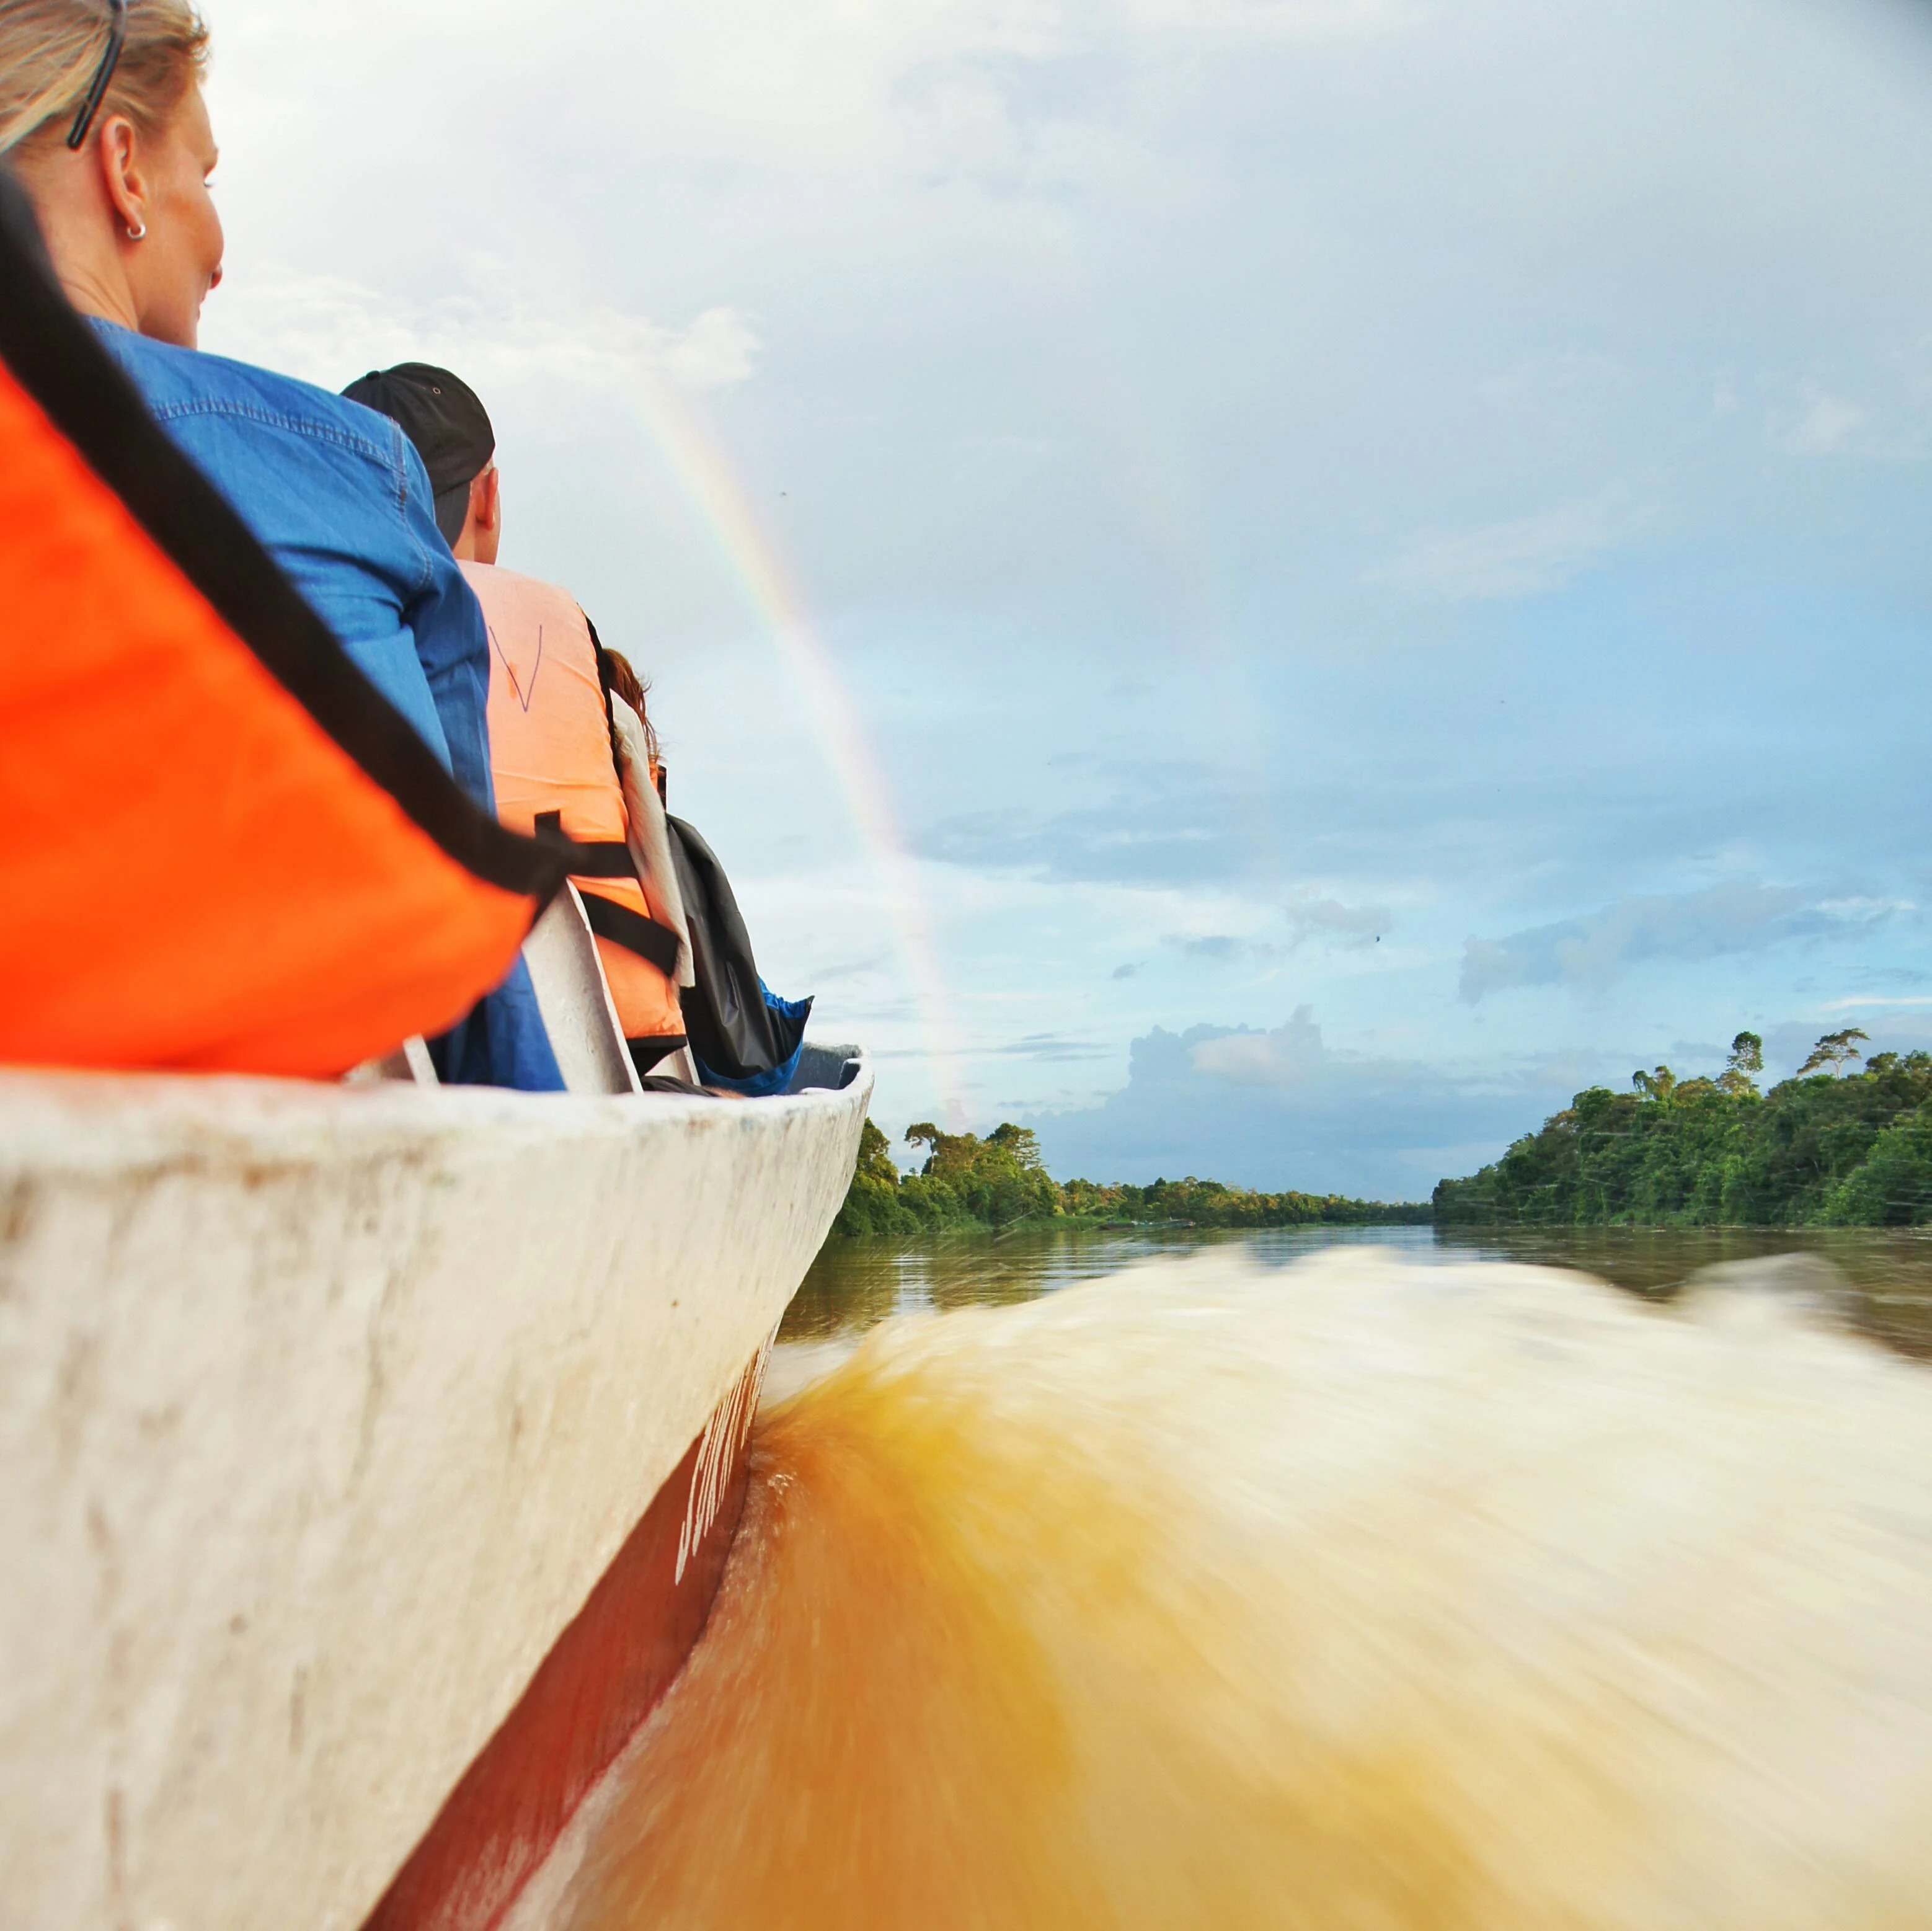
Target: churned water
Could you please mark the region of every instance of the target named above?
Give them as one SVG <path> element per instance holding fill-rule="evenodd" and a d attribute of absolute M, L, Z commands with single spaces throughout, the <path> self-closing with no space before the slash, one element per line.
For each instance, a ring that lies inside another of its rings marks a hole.
<path fill-rule="evenodd" d="M 1802 1256 L 1827 1262 L 1837 1276 L 1840 1311 L 1851 1323 L 1903 1350 L 1932 1356 L 1932 1233 L 1865 1229 L 1802 1230 L 1598 1227 L 1486 1230 L 1438 1229 L 1424 1227 L 1319 1227 L 1245 1230 L 1162 1230 L 1033 1231 L 906 1242 L 830 1242 L 818 1257 L 787 1314 L 781 1339 L 818 1339 L 862 1331 L 893 1314 L 1020 1302 L 1154 1259 L 1219 1251 L 1278 1268 L 1336 1247 L 1390 1248 L 1411 1262 L 1450 1264 L 1492 1259 L 1572 1267 L 1646 1296 L 1666 1295 L 1708 1269 Z"/>
<path fill-rule="evenodd" d="M 1932 1925 L 1932 1373 L 1742 1270 L 1660 1305 L 1557 1270 L 1487 1261 L 1430 1266 L 1386 1248 L 1346 1246 L 1271 1269 L 1237 1247 L 1151 1263 L 1018 1305 L 899 1317 L 792 1358 L 794 1392 L 766 1408 L 744 1521 L 712 1618 L 688 1668 L 587 1812 L 580 1861 L 551 1919 L 574 1931 L 754 1927 L 1282 1926 L 1309 1931 L 1846 1931 Z"/>

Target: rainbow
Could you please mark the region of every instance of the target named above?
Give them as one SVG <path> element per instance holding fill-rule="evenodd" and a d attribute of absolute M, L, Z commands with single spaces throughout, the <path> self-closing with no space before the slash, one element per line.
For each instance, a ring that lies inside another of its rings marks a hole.
<path fill-rule="evenodd" d="M 928 1062 L 934 1068 L 946 1124 L 963 1131 L 968 1117 L 960 1084 L 961 1055 L 926 899 L 914 861 L 894 815 L 890 793 L 851 696 L 716 430 L 667 382 L 646 380 L 630 385 L 641 415 L 674 483 L 685 497 L 751 609 L 768 631 L 802 695 L 817 743 L 838 788 L 885 896 L 896 944 L 914 996 Z"/>

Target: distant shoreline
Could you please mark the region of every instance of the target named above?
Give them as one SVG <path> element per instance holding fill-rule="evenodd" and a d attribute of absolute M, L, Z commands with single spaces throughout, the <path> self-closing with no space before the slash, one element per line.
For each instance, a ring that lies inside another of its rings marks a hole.
<path fill-rule="evenodd" d="M 1439 1182 L 1432 1203 L 1438 1227 L 1478 1229 L 1593 1227 L 1762 1229 L 1932 1227 L 1932 1054 L 1881 1053 L 1853 1071 L 1864 1032 L 1852 1028 L 1822 1038 L 1798 1075 L 1761 1094 L 1753 1076 L 1761 1068 L 1761 1041 L 1740 1032 L 1724 1074 L 1679 1080 L 1666 1065 L 1634 1075 L 1631 1093 L 1592 1087 L 1473 1176 Z"/>
<path fill-rule="evenodd" d="M 867 1121 L 854 1177 L 830 1238 L 845 1240 L 1027 1231 L 1181 1230 L 1331 1226 L 1426 1225 L 1435 1218 L 1430 1203 L 1371 1202 L 1288 1191 L 1270 1194 L 1196 1179 L 1108 1185 L 1077 1179 L 1060 1184 L 1046 1172 L 1031 1131 L 1004 1124 L 986 1137 L 946 1134 L 926 1123 L 908 1129 L 908 1142 L 931 1149 L 919 1173 L 900 1174 L 884 1133 Z"/>
<path fill-rule="evenodd" d="M 1209 1233 L 1292 1230 L 1298 1227 L 1370 1228 L 1382 1227 L 1433 1227 L 1433 1212 L 1428 1203 L 1367 1203 L 1381 1207 L 1380 1217 L 1207 1222 L 1173 1219 L 1132 1221 L 1072 1214 L 1030 1218 L 997 1224 L 976 1220 L 963 1220 L 923 1225 L 914 1232 L 866 1229 L 842 1233 L 836 1227 L 830 1239 L 944 1241 L 1045 1233 L 1102 1234 L 1105 1233 Z"/>
<path fill-rule="evenodd" d="M 1432 1225 L 1444 1229 L 1575 1228 L 1786 1230 L 1825 1227 L 1932 1228 L 1932 1053 L 1880 1052 L 1856 1070 L 1863 1032 L 1850 1029 L 1822 1037 L 1797 1075 L 1761 1092 L 1762 1041 L 1748 1032 L 1738 1035 L 1724 1073 L 1679 1080 L 1667 1065 L 1634 1074 L 1630 1093 L 1591 1088 L 1475 1175 L 1439 1182 L 1430 1202 L 1376 1202 L 1288 1191 L 1273 1194 L 1192 1177 L 1146 1184 L 1057 1182 L 1046 1172 L 1033 1132 L 1007 1123 L 986 1136 L 945 1134 L 929 1122 L 909 1128 L 907 1142 L 927 1152 L 917 1172 L 901 1174 L 885 1134 L 867 1120 L 854 1177 L 830 1237 L 839 1240 L 1036 1230 L 1144 1231 Z"/>

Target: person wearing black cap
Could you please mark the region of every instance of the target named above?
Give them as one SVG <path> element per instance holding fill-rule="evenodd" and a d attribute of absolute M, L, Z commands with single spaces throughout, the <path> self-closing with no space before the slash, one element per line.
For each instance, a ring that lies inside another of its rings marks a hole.
<path fill-rule="evenodd" d="M 458 560 L 494 563 L 500 527 L 500 504 L 494 430 L 488 413 L 472 389 L 449 371 L 426 364 L 408 362 L 386 371 L 373 371 L 344 389 L 344 396 L 389 417 L 401 427 L 422 458 L 434 491 L 435 522 Z"/>
<path fill-rule="evenodd" d="M 560 587 L 496 566 L 502 521 L 494 431 L 480 399 L 448 370 L 409 362 L 366 375 L 346 389 L 344 396 L 391 416 L 416 446 L 434 491 L 437 521 L 483 611 L 491 650 L 488 707 L 497 811 L 517 830 L 566 836 L 586 848 L 584 872 L 577 878 L 623 1032 L 641 1075 L 675 1058 L 687 1043 L 680 993 L 694 971 L 661 796 L 655 788 L 660 771 L 638 682 L 621 658 L 604 650 L 575 599 Z"/>
<path fill-rule="evenodd" d="M 664 811 L 662 767 L 638 682 L 621 655 L 605 649 L 575 600 L 560 587 L 496 566 L 502 521 L 494 432 L 480 399 L 450 371 L 412 362 L 363 377 L 344 395 L 392 416 L 417 447 L 434 489 L 438 522 L 483 611 L 491 650 L 488 707 L 498 813 L 512 828 L 570 838 L 585 854 L 578 884 L 625 1036 L 640 1075 L 662 1063 L 688 1064 L 710 1086 L 751 1096 L 784 1091 L 798 1062 L 811 1002 L 781 999 L 763 984 L 730 886 L 710 848 L 690 826 Z"/>

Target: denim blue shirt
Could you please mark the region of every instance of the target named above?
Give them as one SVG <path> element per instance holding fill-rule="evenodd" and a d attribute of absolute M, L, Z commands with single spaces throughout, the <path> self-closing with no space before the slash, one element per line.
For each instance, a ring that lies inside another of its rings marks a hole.
<path fill-rule="evenodd" d="M 421 458 L 397 424 L 360 404 L 271 371 L 153 341 L 97 320 L 98 336 L 140 389 L 156 419 L 224 494 L 379 691 L 406 716 L 476 803 L 494 813 L 487 717 L 490 654 L 482 613 L 434 522 L 433 495 Z M 520 957 L 503 986 L 435 1048 L 440 1073 L 451 1080 L 560 1091 L 562 1085 Z"/>

